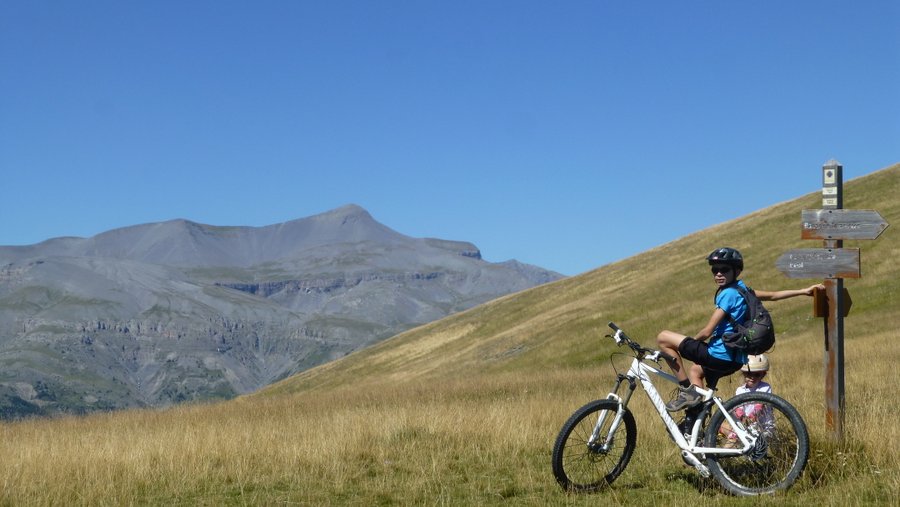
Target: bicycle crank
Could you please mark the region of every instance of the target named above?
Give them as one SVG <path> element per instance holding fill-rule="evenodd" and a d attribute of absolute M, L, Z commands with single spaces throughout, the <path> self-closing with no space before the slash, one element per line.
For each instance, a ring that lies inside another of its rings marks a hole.
<path fill-rule="evenodd" d="M 694 454 L 687 451 L 682 451 L 682 457 L 685 462 L 694 467 L 703 478 L 710 478 L 710 473 L 709 468 L 698 459 Z"/>

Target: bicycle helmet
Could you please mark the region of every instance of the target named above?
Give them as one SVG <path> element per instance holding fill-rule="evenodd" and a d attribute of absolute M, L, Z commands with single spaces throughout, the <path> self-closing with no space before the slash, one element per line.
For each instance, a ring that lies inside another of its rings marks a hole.
<path fill-rule="evenodd" d="M 712 252 L 707 258 L 709 265 L 720 264 L 730 265 L 738 270 L 743 270 L 743 259 L 739 251 L 735 249 L 727 247 L 722 247 Z"/>
<path fill-rule="evenodd" d="M 748 364 L 744 366 L 743 371 L 748 372 L 753 372 L 768 371 L 769 367 L 769 361 L 765 354 L 760 354 L 758 355 L 748 355 Z"/>

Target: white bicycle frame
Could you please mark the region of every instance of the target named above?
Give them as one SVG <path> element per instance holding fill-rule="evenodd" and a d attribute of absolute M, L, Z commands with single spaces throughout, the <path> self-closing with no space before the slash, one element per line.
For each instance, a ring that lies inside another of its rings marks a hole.
<path fill-rule="evenodd" d="M 606 398 L 617 402 L 618 409 L 605 438 L 602 449 L 607 450 L 613 441 L 613 437 L 620 425 L 626 409 L 639 381 L 676 444 L 682 450 L 682 456 L 704 475 L 708 476 L 709 472 L 702 460 L 704 455 L 726 455 L 737 456 L 749 450 L 756 442 L 756 436 L 747 431 L 743 424 L 731 416 L 725 409 L 720 397 L 714 396 L 715 390 L 694 387 L 702 396 L 703 403 L 712 399 L 744 447 L 733 449 L 697 446 L 700 439 L 701 418 L 697 419 L 691 429 L 690 439 L 686 439 L 666 409 L 665 404 L 650 378 L 650 373 L 673 383 L 678 384 L 677 378 L 644 362 L 653 361 L 658 364 L 661 357 L 660 350 L 648 354 L 639 353 L 633 360 L 627 373 L 619 377 L 613 390 Z M 609 412 L 603 410 L 588 443 L 596 442 Z M 624 379 L 628 381 L 627 393 L 620 397 L 618 391 Z M 618 329 L 613 337 L 618 344 L 623 341 L 621 337 L 622 331 Z"/>

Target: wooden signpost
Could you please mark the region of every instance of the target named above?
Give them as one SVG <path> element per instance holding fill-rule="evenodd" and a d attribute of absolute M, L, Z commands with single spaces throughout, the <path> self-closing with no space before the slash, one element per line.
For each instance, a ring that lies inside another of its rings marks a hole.
<path fill-rule="evenodd" d="M 843 278 L 857 278 L 861 276 L 859 248 L 843 249 L 843 240 L 875 240 L 889 225 L 879 213 L 873 210 L 843 210 L 842 166 L 835 160 L 830 160 L 823 167 L 823 209 L 801 211 L 801 238 L 806 239 L 820 239 L 824 241 L 823 249 L 797 249 L 786 252 L 776 262 L 776 267 L 789 278 L 824 278 L 824 295 L 817 294 L 814 300 L 814 315 L 824 317 L 825 355 L 826 427 L 835 441 L 843 441 L 845 396 L 844 381 L 844 330 L 843 319 L 848 314 L 851 303 L 849 294 L 843 286 Z"/>
<path fill-rule="evenodd" d="M 801 235 L 802 239 L 816 239 L 829 240 L 833 239 L 864 240 L 874 240 L 887 228 L 888 224 L 880 214 L 874 210 L 818 209 L 820 210 L 803 210 L 801 215 L 802 229 Z"/>
<path fill-rule="evenodd" d="M 857 278 L 861 277 L 860 266 L 860 249 L 826 248 L 824 249 L 797 249 L 786 252 L 776 261 L 776 267 L 783 273 L 791 278 Z"/>

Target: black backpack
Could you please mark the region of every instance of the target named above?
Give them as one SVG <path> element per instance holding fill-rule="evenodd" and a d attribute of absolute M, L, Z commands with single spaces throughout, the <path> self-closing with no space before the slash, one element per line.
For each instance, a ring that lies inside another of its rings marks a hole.
<path fill-rule="evenodd" d="M 735 288 L 746 301 L 748 312 L 748 317 L 744 324 L 737 323 L 727 311 L 726 316 L 736 331 L 723 335 L 722 339 L 726 347 L 742 351 L 750 355 L 762 354 L 772 348 L 775 342 L 775 332 L 771 317 L 769 313 L 752 289 L 746 289 L 736 283 L 730 286 Z"/>

